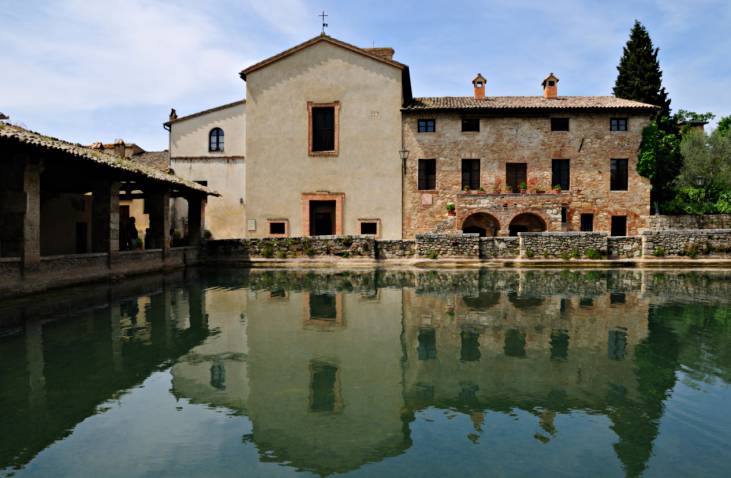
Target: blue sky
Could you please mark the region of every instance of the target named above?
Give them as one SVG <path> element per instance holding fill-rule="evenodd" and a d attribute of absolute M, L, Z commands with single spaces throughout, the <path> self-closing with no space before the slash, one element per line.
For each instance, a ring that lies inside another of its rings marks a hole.
<path fill-rule="evenodd" d="M 660 52 L 665 84 L 672 99 L 672 108 L 731 115 L 731 3 L 727 0 L 626 0 L 598 1 L 552 0 L 419 1 L 199 0 L 162 1 L 158 0 L 0 0 L 0 111 L 12 116 L 10 120 L 40 132 L 82 143 L 122 138 L 151 150 L 167 148 L 167 135 L 161 126 L 173 106 L 181 115 L 242 98 L 246 89 L 237 72 L 247 66 L 320 33 L 318 13 L 324 9 L 328 14 L 329 34 L 359 46 L 390 46 L 396 49 L 396 59 L 410 65 L 415 96 L 471 95 L 471 80 L 477 71 L 488 77 L 488 95 L 540 95 L 540 82 L 550 70 L 560 76 L 560 95 L 610 95 L 619 58 L 635 17 L 645 24 Z"/>

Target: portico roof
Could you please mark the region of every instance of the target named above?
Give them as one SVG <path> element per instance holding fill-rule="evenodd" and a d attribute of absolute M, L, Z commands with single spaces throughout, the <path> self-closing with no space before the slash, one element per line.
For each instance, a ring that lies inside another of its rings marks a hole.
<path fill-rule="evenodd" d="M 140 176 L 151 181 L 165 183 L 185 189 L 213 196 L 221 196 L 218 192 L 200 184 L 127 159 L 122 158 L 83 146 L 47 136 L 13 125 L 0 123 L 0 141 L 4 141 L 21 144 L 58 152 L 69 158 L 93 163 L 130 174 Z"/>

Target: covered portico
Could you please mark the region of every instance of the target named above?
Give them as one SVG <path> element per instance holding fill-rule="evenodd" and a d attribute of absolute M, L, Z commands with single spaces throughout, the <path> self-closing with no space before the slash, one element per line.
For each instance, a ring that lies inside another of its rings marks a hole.
<path fill-rule="evenodd" d="M 203 235 L 206 197 L 216 193 L 201 185 L 131 161 L 46 136 L 10 124 L 0 124 L 0 282 L 0 294 L 42 289 L 82 281 L 181 266 L 197 260 L 200 242 Z M 121 247 L 120 238 L 135 227 L 120 223 L 120 199 L 144 199 L 145 213 L 149 215 L 149 229 L 133 233 L 141 239 L 132 247 Z M 188 236 L 183 247 L 171 247 L 171 198 L 184 197 L 188 203 Z"/>

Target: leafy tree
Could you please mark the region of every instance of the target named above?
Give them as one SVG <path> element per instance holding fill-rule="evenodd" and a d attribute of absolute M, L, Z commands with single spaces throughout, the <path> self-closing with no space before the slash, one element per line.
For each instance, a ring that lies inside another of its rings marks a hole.
<path fill-rule="evenodd" d="M 723 136 L 727 134 L 731 129 L 731 115 L 721 118 L 713 134 Z"/>
<path fill-rule="evenodd" d="M 714 118 L 716 117 L 712 112 L 700 113 L 694 112 L 682 109 L 679 109 L 674 116 L 677 123 L 706 123 Z"/>
<path fill-rule="evenodd" d="M 670 117 L 670 101 L 666 90 L 662 85 L 662 72 L 659 65 L 658 56 L 659 49 L 654 46 L 647 30 L 639 21 L 636 20 L 631 30 L 629 40 L 624 48 L 622 57 L 617 68 L 618 74 L 613 90 L 613 94 L 618 97 L 652 104 L 660 107 L 657 117 Z"/>
<path fill-rule="evenodd" d="M 700 131 L 689 130 L 684 133 L 680 148 L 683 160 L 683 166 L 675 182 L 678 189 L 677 195 L 665 205 L 666 212 L 693 214 L 716 213 L 731 213 L 731 132 L 708 135 Z"/>
<path fill-rule="evenodd" d="M 682 160 L 680 154 L 680 142 L 679 135 L 675 132 L 667 132 L 669 119 L 664 117 L 652 121 L 650 125 L 644 129 L 637 165 L 638 174 L 651 179 L 652 187 L 652 202 L 664 202 L 672 199 L 675 194 L 674 180 L 682 168 Z"/>

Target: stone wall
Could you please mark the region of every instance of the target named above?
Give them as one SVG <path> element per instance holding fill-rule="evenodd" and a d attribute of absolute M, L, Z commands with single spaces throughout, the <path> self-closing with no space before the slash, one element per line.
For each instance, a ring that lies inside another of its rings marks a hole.
<path fill-rule="evenodd" d="M 519 241 L 519 237 L 482 237 L 480 240 L 480 257 L 488 259 L 499 258 L 497 259 L 508 258 L 516 258 L 520 255 Z"/>
<path fill-rule="evenodd" d="M 409 258 L 414 256 L 416 252 L 416 242 L 413 240 L 385 240 L 381 241 L 376 241 L 377 259 L 388 259 Z"/>
<path fill-rule="evenodd" d="M 681 229 L 731 229 L 731 214 L 716 214 L 712 215 L 681 215 L 677 216 L 661 215 L 654 215 L 649 217 L 647 223 L 647 229 L 656 230 Z"/>
<path fill-rule="evenodd" d="M 454 235 L 432 234 L 416 234 L 416 255 L 423 257 L 453 257 L 476 258 L 480 257 L 480 238 L 478 234 L 462 234 Z"/>
<path fill-rule="evenodd" d="M 375 239 L 371 236 L 321 236 L 315 237 L 272 238 L 219 240 L 206 242 L 206 251 L 209 257 L 221 258 L 227 256 L 234 256 L 238 258 L 268 258 L 281 259 L 303 257 L 326 256 L 338 256 L 346 258 L 354 257 L 367 258 L 375 258 Z"/>
<path fill-rule="evenodd" d="M 527 258 L 554 258 L 561 257 L 584 258 L 590 250 L 597 252 L 603 256 L 607 254 L 607 234 L 596 232 L 556 232 L 548 234 L 539 233 L 522 232 L 518 234 L 520 241 L 520 256 Z"/>
<path fill-rule="evenodd" d="M 642 238 L 637 236 L 617 237 L 611 237 L 607 237 L 607 244 L 608 254 L 610 258 L 615 258 L 620 259 L 640 257 L 642 254 Z"/>
<path fill-rule="evenodd" d="M 642 232 L 643 244 L 643 254 L 646 258 L 670 256 L 686 256 L 690 257 L 703 256 L 728 256 L 731 252 L 731 229 L 705 229 L 685 230 L 675 229 L 677 230 L 647 231 Z"/>
<path fill-rule="evenodd" d="M 636 161 L 642 131 L 649 121 L 648 117 L 630 115 L 628 132 L 610 132 L 609 127 L 611 113 L 570 113 L 570 132 L 551 132 L 549 114 L 515 117 L 480 117 L 480 132 L 461 132 L 461 115 L 455 112 L 407 112 L 403 116 L 404 148 L 410 151 L 405 175 L 404 218 L 403 234 L 406 239 L 421 233 L 460 231 L 466 219 L 474 213 L 486 213 L 498 221 L 498 236 L 508 236 L 510 223 L 520 214 L 530 213 L 540 217 L 548 231 L 580 231 L 580 214 L 594 213 L 594 231 L 610 232 L 611 216 L 627 216 L 627 234 L 636 235 L 649 214 L 650 182 L 636 173 Z M 505 193 L 506 163 L 527 163 L 528 194 Z M 480 186 L 484 191 L 463 192 L 461 184 L 461 159 L 480 159 Z M 570 159 L 570 190 L 551 195 L 552 180 L 552 159 Z M 610 160 L 614 158 L 628 158 L 628 191 L 610 191 Z M 434 159 L 436 163 L 436 188 L 432 190 L 418 190 L 418 159 Z M 436 119 L 436 131 L 432 133 L 418 133 L 417 122 L 421 118 Z M 446 203 L 455 203 L 457 217 L 448 221 Z M 561 222 L 561 207 L 566 207 L 566 223 Z"/>

